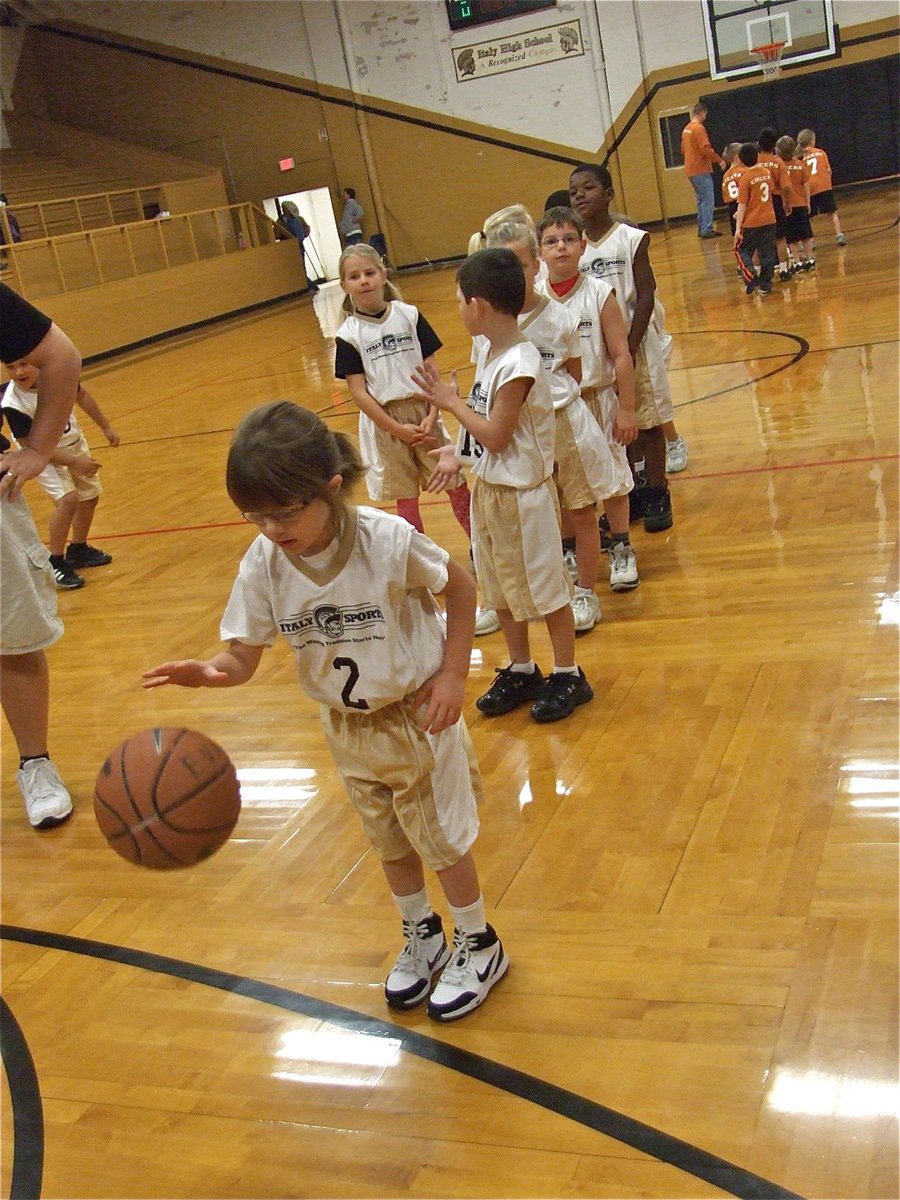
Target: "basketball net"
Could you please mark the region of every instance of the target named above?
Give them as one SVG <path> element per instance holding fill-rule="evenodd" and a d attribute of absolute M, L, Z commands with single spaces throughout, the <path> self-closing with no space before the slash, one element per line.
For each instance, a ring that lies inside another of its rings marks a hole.
<path fill-rule="evenodd" d="M 785 43 L 772 43 L 759 46 L 753 49 L 751 53 L 761 67 L 764 80 L 770 80 L 779 76 L 781 72 L 781 61 Z"/>

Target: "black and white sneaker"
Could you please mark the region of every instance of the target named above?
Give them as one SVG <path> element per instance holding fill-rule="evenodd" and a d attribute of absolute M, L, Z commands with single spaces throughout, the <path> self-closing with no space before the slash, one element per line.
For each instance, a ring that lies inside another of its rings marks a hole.
<path fill-rule="evenodd" d="M 86 568 L 107 565 L 112 562 L 112 556 L 105 552 L 86 543 L 71 543 L 66 552 L 66 559 L 73 568 Z"/>
<path fill-rule="evenodd" d="M 503 977 L 508 969 L 509 961 L 499 937 L 489 923 L 483 932 L 466 934 L 457 928 L 454 934 L 453 957 L 444 969 L 428 1003 L 428 1015 L 435 1020 L 446 1022 L 463 1017 L 483 1003 L 492 987 Z"/>
<path fill-rule="evenodd" d="M 76 590 L 85 586 L 85 579 L 77 573 L 71 563 L 63 555 L 50 555 L 50 561 L 57 589 L 62 590 Z"/>
<path fill-rule="evenodd" d="M 563 671 L 550 673 L 546 678 L 540 695 L 531 706 L 530 713 L 532 719 L 539 723 L 548 723 L 569 717 L 578 706 L 587 703 L 593 699 L 593 691 L 580 667 L 577 674 Z"/>
<path fill-rule="evenodd" d="M 435 975 L 443 969 L 450 959 L 451 952 L 444 935 L 441 917 L 433 913 L 419 922 L 403 921 L 404 947 L 385 981 L 385 998 L 390 1007 L 401 1009 L 412 1008 L 426 998 Z"/>

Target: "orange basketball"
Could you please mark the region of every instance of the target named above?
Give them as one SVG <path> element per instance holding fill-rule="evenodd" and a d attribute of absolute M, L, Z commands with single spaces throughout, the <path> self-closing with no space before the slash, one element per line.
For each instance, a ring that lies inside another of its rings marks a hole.
<path fill-rule="evenodd" d="M 99 827 L 113 849 L 131 863 L 162 870 L 190 866 L 210 856 L 228 840 L 240 813 L 240 789 L 234 765 L 221 747 L 203 734 L 186 728 L 152 728 L 131 736 L 112 751 L 97 776 L 93 805 Z"/>

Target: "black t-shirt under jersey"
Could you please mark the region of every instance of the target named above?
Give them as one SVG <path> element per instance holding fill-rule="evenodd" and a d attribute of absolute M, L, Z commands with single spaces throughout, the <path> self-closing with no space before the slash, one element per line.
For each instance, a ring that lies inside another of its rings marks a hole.
<path fill-rule="evenodd" d="M 364 364 L 358 350 L 344 339 L 337 337 L 335 341 L 335 377 L 343 380 L 352 375 L 365 374 Z M 416 332 L 423 358 L 426 359 L 442 347 L 442 343 L 424 316 L 419 312 L 416 328 Z M 377 318 L 383 314 L 373 314 Z"/>
<path fill-rule="evenodd" d="M 0 284 L 0 361 L 8 363 L 27 356 L 44 339 L 52 325 L 51 319 L 30 304 L 5 284 Z M 0 432 L 0 450 L 8 450 L 10 443 Z"/>

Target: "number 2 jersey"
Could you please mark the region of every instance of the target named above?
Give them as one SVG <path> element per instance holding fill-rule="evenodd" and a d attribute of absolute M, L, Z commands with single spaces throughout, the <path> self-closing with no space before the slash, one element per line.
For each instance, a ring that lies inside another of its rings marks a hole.
<path fill-rule="evenodd" d="M 342 534 L 322 554 L 294 560 L 267 538 L 258 535 L 243 557 L 220 627 L 221 640 L 268 646 L 280 635 L 292 647 L 302 689 L 313 699 L 344 712 L 376 710 L 409 695 L 437 671 L 443 660 L 446 625 L 433 597 L 447 584 L 449 554 L 400 518 L 368 507 L 348 508 Z"/>

